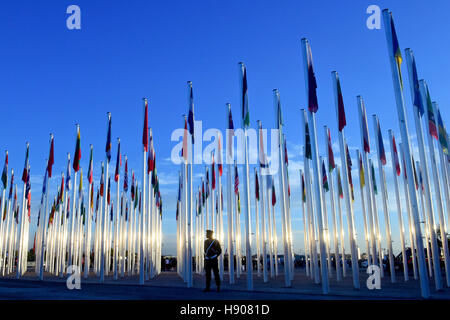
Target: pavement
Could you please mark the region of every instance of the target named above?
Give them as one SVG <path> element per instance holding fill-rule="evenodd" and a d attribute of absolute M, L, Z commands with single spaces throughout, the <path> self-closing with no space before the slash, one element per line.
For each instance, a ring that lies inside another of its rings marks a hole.
<path fill-rule="evenodd" d="M 99 283 L 99 279 L 92 273 L 86 280 L 82 275 L 81 282 L 81 289 L 69 290 L 66 284 L 67 276 L 61 278 L 45 273 L 43 281 L 39 281 L 34 272 L 28 272 L 18 280 L 13 274 L 0 279 L 0 299 L 5 300 L 165 300 L 412 300 L 421 300 L 419 281 L 410 278 L 409 282 L 405 282 L 402 275 L 397 275 L 397 283 L 390 283 L 390 278 L 387 274 L 381 281 L 381 289 L 369 290 L 366 285 L 367 274 L 360 272 L 360 290 L 354 289 L 351 274 L 338 283 L 332 275 L 330 279 L 330 290 L 328 294 L 323 294 L 321 284 L 315 284 L 305 273 L 305 269 L 296 269 L 295 277 L 291 287 L 285 287 L 283 274 L 269 279 L 269 283 L 264 283 L 262 276 L 254 275 L 254 291 L 247 291 L 246 275 L 242 274 L 235 284 L 229 285 L 228 273 L 225 273 L 221 293 L 216 293 L 213 280 L 212 291 L 207 293 L 202 292 L 205 281 L 202 275 L 194 274 L 193 288 L 189 288 L 180 276 L 175 272 L 163 272 L 153 279 L 146 281 L 144 285 L 139 285 L 139 279 L 137 275 L 125 277 L 115 281 L 111 274 L 105 277 L 104 283 Z M 430 279 L 431 299 L 443 299 L 450 300 L 450 288 L 446 288 L 438 292 L 434 289 L 434 280 Z"/>

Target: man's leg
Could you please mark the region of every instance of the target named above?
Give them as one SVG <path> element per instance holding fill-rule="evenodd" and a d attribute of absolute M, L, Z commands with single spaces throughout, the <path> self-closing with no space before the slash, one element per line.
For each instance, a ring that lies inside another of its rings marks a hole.
<path fill-rule="evenodd" d="M 213 259 L 212 270 L 213 268 L 214 275 L 216 286 L 218 290 L 220 289 L 220 285 L 221 285 L 219 272 L 218 267 L 218 261 L 217 259 Z"/>
<path fill-rule="evenodd" d="M 211 277 L 211 265 L 210 260 L 205 260 L 205 264 L 206 282 L 206 290 L 208 290 L 210 289 Z"/>

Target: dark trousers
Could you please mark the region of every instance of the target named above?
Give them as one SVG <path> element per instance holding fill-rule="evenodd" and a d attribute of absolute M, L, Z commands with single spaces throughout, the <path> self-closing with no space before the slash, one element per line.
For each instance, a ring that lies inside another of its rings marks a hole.
<path fill-rule="evenodd" d="M 218 260 L 219 259 L 216 258 L 212 259 L 205 259 L 205 263 L 206 281 L 206 288 L 210 290 L 211 278 L 211 269 L 214 273 L 215 280 L 216 284 L 216 287 L 220 287 L 220 278 L 218 266 Z"/>

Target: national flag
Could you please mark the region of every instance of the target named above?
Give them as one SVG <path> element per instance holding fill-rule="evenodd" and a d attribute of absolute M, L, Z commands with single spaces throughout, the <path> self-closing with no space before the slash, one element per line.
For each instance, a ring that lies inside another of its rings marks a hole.
<path fill-rule="evenodd" d="M 338 174 L 338 193 L 340 198 L 343 199 L 343 193 L 342 182 L 339 167 L 337 172 Z"/>
<path fill-rule="evenodd" d="M 447 140 L 447 133 L 441 116 L 439 108 L 436 106 L 437 119 L 438 125 L 439 139 L 443 152 L 447 155 L 449 154 L 449 150 Z"/>
<path fill-rule="evenodd" d="M 117 183 L 118 182 L 120 174 L 121 159 L 120 146 L 120 138 L 118 141 L 118 146 L 116 162 L 115 175 L 114 179 Z"/>
<path fill-rule="evenodd" d="M 104 194 L 104 186 L 105 182 L 104 171 L 104 166 L 102 165 L 101 179 L 100 182 L 100 194 L 103 198 Z"/>
<path fill-rule="evenodd" d="M 138 189 L 137 182 L 134 188 L 134 208 L 136 209 L 138 202 L 139 195 L 138 193 Z"/>
<path fill-rule="evenodd" d="M 243 128 L 249 127 L 250 123 L 249 114 L 248 95 L 247 76 L 245 64 L 241 63 L 242 69 L 242 90 L 241 97 L 242 117 Z"/>
<path fill-rule="evenodd" d="M 52 167 L 54 163 L 54 143 L 53 134 L 51 137 L 51 144 L 50 149 L 49 156 L 47 164 L 48 177 L 51 178 L 52 176 Z"/>
<path fill-rule="evenodd" d="M 322 185 L 325 191 L 328 192 L 329 190 L 328 180 L 325 167 L 324 161 L 322 159 Z"/>
<path fill-rule="evenodd" d="M 360 153 L 359 156 L 359 168 L 360 182 L 362 188 L 363 186 L 364 188 L 365 184 L 364 167 L 363 166 L 362 157 Z"/>
<path fill-rule="evenodd" d="M 258 202 L 260 198 L 259 193 L 259 182 L 258 175 L 255 169 L 255 197 Z"/>
<path fill-rule="evenodd" d="M 233 157 L 233 142 L 234 130 L 234 126 L 233 122 L 231 109 L 230 105 L 228 105 L 229 109 L 228 116 L 228 121 L 227 140 L 228 144 L 227 149 L 229 158 L 232 159 Z"/>
<path fill-rule="evenodd" d="M 94 207 L 94 201 L 93 203 L 94 195 L 94 185 L 92 182 L 91 187 L 91 191 L 90 189 L 91 197 L 90 195 L 91 201 L 90 206 L 92 210 Z"/>
<path fill-rule="evenodd" d="M 394 140 L 392 141 L 393 145 L 394 159 L 396 171 L 397 176 L 400 176 L 401 170 L 400 171 L 400 166 L 398 154 L 395 139 L 394 135 L 392 138 Z"/>
<path fill-rule="evenodd" d="M 186 162 L 188 159 L 188 145 L 187 140 L 188 142 L 188 138 L 187 121 L 185 116 L 184 132 L 183 137 L 182 152 L 182 156 Z"/>
<path fill-rule="evenodd" d="M 143 141 L 142 139 L 143 144 L 143 148 L 146 153 L 148 150 L 148 138 L 149 140 L 148 133 L 148 100 L 146 99 L 144 99 L 144 116 L 143 135 Z"/>
<path fill-rule="evenodd" d="M 194 108 L 193 91 L 192 82 L 190 81 L 188 81 L 189 95 L 189 111 L 188 116 L 189 132 L 191 136 L 192 140 L 192 144 L 194 144 Z"/>
<path fill-rule="evenodd" d="M 239 192 L 239 180 L 238 169 L 235 163 L 235 170 L 234 179 L 235 177 L 234 188 L 235 194 L 238 194 Z"/>
<path fill-rule="evenodd" d="M 367 119 L 365 106 L 363 101 L 361 99 L 362 113 L 362 121 L 363 141 L 363 146 L 364 150 L 366 153 L 370 153 L 370 146 L 368 128 Z"/>
<path fill-rule="evenodd" d="M 75 172 L 78 172 L 80 167 L 81 151 L 81 144 L 80 129 L 78 125 L 77 127 L 77 136 L 75 152 L 74 153 L 73 168 Z"/>
<path fill-rule="evenodd" d="M 113 221 L 113 207 L 115 206 L 111 205 L 110 214 L 110 221 Z"/>
<path fill-rule="evenodd" d="M 211 172 L 212 186 L 212 190 L 215 190 L 216 179 L 215 168 L 214 155 L 214 151 L 212 154 L 212 165 L 211 165 L 212 167 Z"/>
<path fill-rule="evenodd" d="M 302 200 L 305 204 L 306 202 L 306 187 L 304 177 L 304 175 L 303 172 L 301 176 L 302 180 Z"/>
<path fill-rule="evenodd" d="M 111 137 L 111 115 L 112 114 L 108 113 L 108 121 L 107 138 L 106 145 L 105 149 L 107 161 L 109 164 L 111 157 L 111 150 L 112 146 Z"/>
<path fill-rule="evenodd" d="M 148 167 L 147 169 L 148 173 L 153 171 L 155 167 L 155 153 L 153 143 L 153 139 L 152 130 L 151 127 L 149 132 L 150 134 L 150 142 L 148 158 Z"/>
<path fill-rule="evenodd" d="M 206 170 L 206 200 L 209 197 L 210 189 L 209 175 L 209 171 L 207 167 Z"/>
<path fill-rule="evenodd" d="M 353 199 L 354 201 L 354 188 L 353 184 L 351 171 L 352 169 L 352 162 L 349 151 L 348 145 L 346 143 L 346 151 L 347 163 L 348 177 L 351 190 L 352 201 Z"/>
<path fill-rule="evenodd" d="M 70 159 L 70 155 L 69 154 L 68 159 L 66 174 L 66 190 L 69 191 L 70 189 L 71 173 Z"/>
<path fill-rule="evenodd" d="M 139 214 L 141 212 L 141 208 L 142 196 L 141 198 L 142 194 L 141 193 L 143 192 L 139 191 L 139 193 L 137 197 L 136 198 L 135 205 L 135 209 L 137 204 L 139 205 L 138 210 Z M 137 189 L 136 192 L 137 194 Z M 139 202 L 138 200 L 139 197 Z"/>
<path fill-rule="evenodd" d="M 26 183 L 28 174 L 29 158 L 29 143 L 27 143 L 26 154 L 25 158 L 25 162 L 22 176 L 22 180 L 25 184 Z"/>
<path fill-rule="evenodd" d="M 64 174 L 62 174 L 61 178 L 60 193 L 59 201 L 62 202 L 63 202 L 64 196 Z"/>
<path fill-rule="evenodd" d="M 79 197 L 81 197 L 83 192 L 83 183 L 82 168 L 80 168 L 80 174 L 79 189 Z"/>
<path fill-rule="evenodd" d="M 221 139 L 221 135 L 219 132 L 218 137 L 218 162 L 217 167 L 218 165 L 219 176 L 222 176 L 223 170 L 223 164 L 222 166 L 223 161 L 222 156 L 222 146 Z"/>
<path fill-rule="evenodd" d="M 439 139 L 438 136 L 436 125 L 435 117 L 434 116 L 433 107 L 430 96 L 428 86 L 426 86 L 427 104 L 427 111 L 428 119 L 429 131 L 430 135 L 434 137 L 437 141 Z"/>
<path fill-rule="evenodd" d="M 309 128 L 308 123 L 305 123 L 305 157 L 308 159 L 312 160 L 312 152 L 310 138 Z"/>
<path fill-rule="evenodd" d="M 99 202 L 100 194 L 99 189 L 98 187 L 96 201 L 95 211 L 98 212 L 99 206 Z"/>
<path fill-rule="evenodd" d="M 401 65 L 403 60 L 402 57 L 395 28 L 393 19 L 392 14 L 391 12 L 390 15 L 391 28 L 392 40 L 392 45 L 393 55 L 396 62 L 397 68 L 398 73 L 402 90 L 403 90 L 403 83 L 401 71 Z"/>
<path fill-rule="evenodd" d="M 273 182 L 273 176 L 272 178 L 272 206 L 275 206 L 276 202 L 276 197 L 275 186 Z"/>
<path fill-rule="evenodd" d="M 288 160 L 287 146 L 286 139 L 284 139 L 284 158 L 285 158 L 284 160 L 286 164 L 287 167 L 289 163 Z"/>
<path fill-rule="evenodd" d="M 30 173 L 30 168 L 28 168 L 28 172 L 25 193 L 26 205 L 27 214 L 30 222 L 31 219 L 31 192 Z"/>
<path fill-rule="evenodd" d="M 8 171 L 8 151 L 6 151 L 5 161 L 4 165 L 1 179 L 3 184 L 3 188 L 6 189 L 7 185 Z"/>
<path fill-rule="evenodd" d="M 12 197 L 13 192 L 14 176 L 14 172 L 15 171 L 11 170 L 11 175 L 10 188 L 8 197 L 9 201 Z"/>
<path fill-rule="evenodd" d="M 128 221 L 128 202 L 126 202 L 125 216 L 125 220 Z"/>
<path fill-rule="evenodd" d="M 199 186 L 198 195 L 198 208 L 199 214 L 201 214 L 202 200 L 202 194 Z"/>
<path fill-rule="evenodd" d="M 371 165 L 371 169 L 372 179 L 373 187 L 375 194 L 378 194 L 377 186 L 376 181 L 375 172 L 374 167 L 372 162 Z"/>
<path fill-rule="evenodd" d="M 342 131 L 346 125 L 346 118 L 344 104 L 343 100 L 342 91 L 338 74 L 336 72 L 337 88 L 338 108 L 338 127 L 339 131 Z"/>
<path fill-rule="evenodd" d="M 206 200 L 205 188 L 205 184 L 202 178 L 202 204 L 204 207 Z M 180 201 L 181 199 L 181 193 L 180 195 Z M 181 180 L 181 177 L 180 178 Z"/>
<path fill-rule="evenodd" d="M 111 184 L 110 181 L 110 177 L 108 177 L 108 183 L 107 198 L 107 202 L 109 206 L 110 204 L 110 188 Z"/>
<path fill-rule="evenodd" d="M 125 194 L 128 190 L 128 172 L 127 157 L 125 157 L 125 163 L 124 178 L 123 189 L 125 192 Z"/>
<path fill-rule="evenodd" d="M 93 180 L 93 147 L 91 144 L 90 153 L 90 157 L 88 169 L 88 180 L 89 184 L 92 184 Z"/>
<path fill-rule="evenodd" d="M 413 55 L 411 55 L 412 57 L 412 74 L 413 74 L 412 78 L 414 95 L 413 100 L 413 104 L 418 110 L 419 116 L 422 117 L 424 113 L 424 108 L 422 98 L 420 93 L 418 76 L 417 71 L 415 59 Z"/>
<path fill-rule="evenodd" d="M 4 210 L 2 220 L 4 221 L 6 219 L 7 211 L 7 207 L 8 206 L 4 205 Z"/>
<path fill-rule="evenodd" d="M 263 168 L 267 168 L 268 166 L 268 164 L 266 156 L 264 150 L 264 146 L 263 131 L 261 122 L 259 122 L 259 145 L 258 143 L 259 149 L 259 159 L 258 159 L 260 167 Z"/>
<path fill-rule="evenodd" d="M 281 105 L 279 91 L 276 89 L 274 89 L 277 100 L 277 129 L 280 129 L 283 125 L 282 113 L 281 109 Z"/>
<path fill-rule="evenodd" d="M 379 155 L 382 165 L 386 165 L 386 157 L 384 145 L 382 135 L 378 118 L 377 119 L 377 135 L 380 152 L 380 155 Z"/>
<path fill-rule="evenodd" d="M 314 71 L 313 65 L 313 61 L 311 49 L 309 44 L 307 41 L 306 45 L 307 47 L 307 68 L 308 82 L 307 80 L 308 88 L 308 108 L 310 112 L 315 113 L 318 111 L 318 105 L 316 89 L 317 89 L 317 84 Z"/>
<path fill-rule="evenodd" d="M 413 169 L 414 179 L 416 189 L 417 191 L 419 187 L 419 183 L 417 175 L 417 170 L 415 164 L 414 157 L 412 160 L 413 165 Z"/>
<path fill-rule="evenodd" d="M 239 215 L 241 212 L 240 197 L 239 192 L 237 192 L 237 202 L 238 208 L 237 208 L 238 210 Z"/>
<path fill-rule="evenodd" d="M 329 172 L 332 172 L 336 165 L 335 164 L 333 151 L 332 146 L 331 138 L 330 129 L 327 129 L 328 133 L 328 164 Z"/>

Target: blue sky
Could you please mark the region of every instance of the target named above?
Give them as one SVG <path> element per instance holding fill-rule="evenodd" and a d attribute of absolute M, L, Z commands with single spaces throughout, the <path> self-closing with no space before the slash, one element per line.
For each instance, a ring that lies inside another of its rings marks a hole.
<path fill-rule="evenodd" d="M 81 125 L 82 165 L 86 172 L 90 145 L 94 145 L 95 175 L 99 177 L 100 163 L 104 158 L 107 110 L 112 113 L 112 136 L 121 138 L 123 152 L 129 156 L 129 167 L 139 172 L 141 168 L 142 97 L 149 97 L 149 122 L 153 130 L 164 205 L 163 230 L 166 242 L 162 253 L 174 253 L 175 208 L 178 168 L 168 160 L 174 143 L 170 141 L 171 132 L 182 125 L 182 114 L 187 112 L 187 80 L 193 81 L 196 120 L 203 120 L 203 128 L 226 129 L 225 102 L 231 103 L 236 125 L 240 125 L 239 102 L 238 61 L 243 61 L 247 64 L 251 126 L 256 126 L 256 120 L 261 120 L 264 127 L 274 127 L 275 123 L 272 102 L 272 89 L 279 88 L 291 164 L 292 210 L 296 252 L 303 252 L 303 242 L 298 171 L 302 164 L 301 146 L 303 142 L 299 110 L 306 105 L 306 100 L 300 40 L 304 36 L 310 40 L 318 86 L 319 108 L 317 122 L 321 155 L 326 152 L 321 127 L 326 124 L 332 129 L 332 140 L 336 143 L 337 131 L 330 71 L 337 70 L 340 75 L 347 115 L 346 133 L 353 159 L 360 144 L 356 96 L 360 94 L 365 99 L 371 137 L 374 144 L 371 114 L 378 113 L 385 140 L 390 127 L 399 136 L 393 88 L 384 30 L 369 30 L 366 26 L 366 8 L 373 3 L 392 10 L 402 51 L 409 46 L 414 51 L 420 77 L 427 80 L 432 98 L 440 103 L 443 120 L 448 124 L 450 116 L 446 107 L 450 102 L 450 94 L 444 76 L 450 73 L 450 62 L 447 56 L 450 46 L 448 39 L 450 3 L 444 1 L 429 3 L 421 1 L 226 1 L 198 1 L 10 1 L 0 3 L 0 23 L 2 46 L 0 51 L 1 71 L 0 75 L 2 122 L 0 129 L 0 150 L 9 150 L 11 169 L 22 172 L 26 141 L 30 141 L 30 160 L 32 175 L 33 207 L 32 236 L 34 232 L 50 131 L 55 135 L 55 176 L 65 169 L 67 151 L 73 153 L 75 146 L 75 122 Z M 67 30 L 66 25 L 66 7 L 76 3 L 81 9 L 81 30 Z M 411 111 L 409 82 L 405 79 L 405 98 L 411 135 L 415 132 Z M 362 239 L 362 217 L 356 214 L 357 226 Z M 397 215 L 391 212 L 392 228 L 396 228 Z M 113 143 L 113 166 L 117 144 Z M 196 173 L 203 172 L 204 166 L 197 166 Z M 398 238 L 394 237 L 394 248 L 398 247 Z M 390 197 L 391 207 L 395 208 L 395 200 Z M 59 183 L 53 178 L 53 191 Z M 379 204 L 380 222 L 384 218 Z M 405 63 L 402 76 L 407 79 Z M 385 175 L 392 176 L 389 166 Z M 358 199 L 354 206 L 358 213 Z"/>

